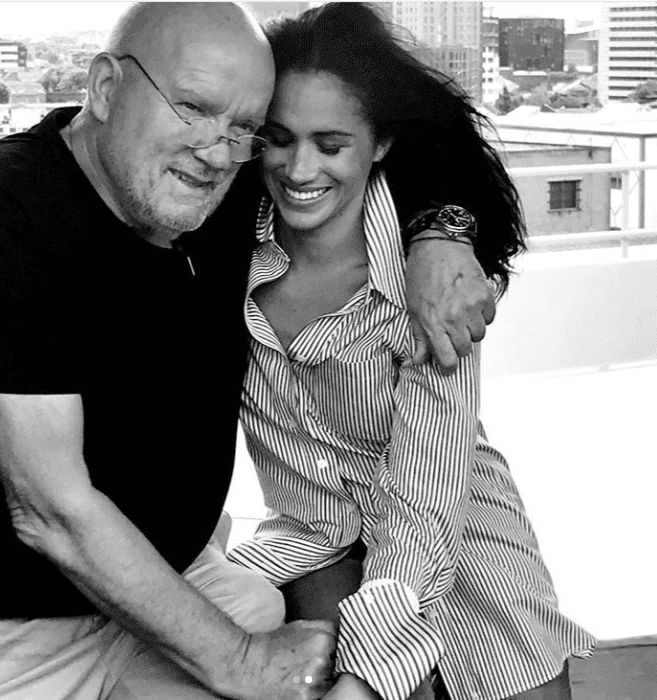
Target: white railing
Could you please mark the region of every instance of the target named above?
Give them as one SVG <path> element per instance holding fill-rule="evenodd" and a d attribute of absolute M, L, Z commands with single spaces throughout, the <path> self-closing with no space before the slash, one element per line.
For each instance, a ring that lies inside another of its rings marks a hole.
<path fill-rule="evenodd" d="M 627 162 L 602 163 L 558 166 L 538 166 L 509 168 L 509 172 L 513 178 L 564 176 L 599 173 L 619 173 L 638 172 L 638 209 L 640 213 L 640 228 L 629 228 L 631 183 L 629 177 L 622 178 L 622 186 L 621 225 L 620 229 L 575 233 L 530 236 L 528 243 L 529 250 L 537 252 L 548 250 L 591 247 L 597 244 L 604 245 L 614 241 L 620 246 L 623 256 L 627 257 L 628 245 L 643 243 L 657 243 L 657 228 L 642 226 L 645 216 L 646 199 L 645 170 L 657 170 L 657 162 L 633 161 Z"/>

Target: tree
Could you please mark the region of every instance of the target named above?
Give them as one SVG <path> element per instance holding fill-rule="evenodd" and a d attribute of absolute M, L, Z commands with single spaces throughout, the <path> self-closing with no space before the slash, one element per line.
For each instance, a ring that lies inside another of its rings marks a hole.
<path fill-rule="evenodd" d="M 61 91 L 84 91 L 87 86 L 87 71 L 73 68 L 63 73 L 57 89 Z"/>
<path fill-rule="evenodd" d="M 521 96 L 512 96 L 509 92 L 506 86 L 504 86 L 502 91 L 495 103 L 495 107 L 499 113 L 503 115 L 508 113 L 524 102 Z"/>
<path fill-rule="evenodd" d="M 43 87 L 47 92 L 52 92 L 58 90 L 60 82 L 62 78 L 62 72 L 60 68 L 56 67 L 51 67 L 42 76 L 39 81 Z"/>
<path fill-rule="evenodd" d="M 525 104 L 537 106 L 542 106 L 547 103 L 549 104 L 550 92 L 549 94 L 547 83 L 536 86 L 537 87 L 533 88 L 529 96 L 525 100 Z"/>
<path fill-rule="evenodd" d="M 9 92 L 6 86 L 2 83 L 0 83 L 0 103 L 5 104 L 9 102 Z"/>
<path fill-rule="evenodd" d="M 626 99 L 631 102 L 646 103 L 657 102 L 657 80 L 653 79 L 650 79 L 638 85 L 632 93 Z"/>

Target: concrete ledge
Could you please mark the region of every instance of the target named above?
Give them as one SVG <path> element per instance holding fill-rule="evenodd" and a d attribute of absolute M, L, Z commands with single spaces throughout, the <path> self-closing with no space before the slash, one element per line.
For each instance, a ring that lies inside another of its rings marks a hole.
<path fill-rule="evenodd" d="M 604 640 L 600 642 L 593 657 L 588 660 L 573 660 L 570 667 L 572 694 L 573 700 L 655 700 L 657 696 L 657 636 L 645 636 L 615 640 Z"/>

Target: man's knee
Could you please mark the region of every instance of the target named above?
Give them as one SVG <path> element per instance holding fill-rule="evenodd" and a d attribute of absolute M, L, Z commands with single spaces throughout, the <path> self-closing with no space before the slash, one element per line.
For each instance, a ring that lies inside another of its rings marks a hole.
<path fill-rule="evenodd" d="M 183 575 L 185 579 L 237 624 L 248 632 L 265 632 L 277 628 L 283 623 L 285 616 L 285 606 L 282 594 L 268 581 L 261 575 L 227 560 L 224 552 L 209 544 Z"/>
<path fill-rule="evenodd" d="M 240 585 L 240 594 L 234 597 L 229 606 L 227 613 L 233 621 L 249 633 L 271 631 L 281 626 L 285 620 L 285 603 L 282 593 L 263 577 L 253 572 L 247 570 L 243 570 L 236 580 Z"/>

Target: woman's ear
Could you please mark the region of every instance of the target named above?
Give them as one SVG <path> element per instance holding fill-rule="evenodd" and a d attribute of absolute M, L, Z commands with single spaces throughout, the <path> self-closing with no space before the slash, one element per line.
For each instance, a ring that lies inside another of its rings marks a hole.
<path fill-rule="evenodd" d="M 374 155 L 373 162 L 377 163 L 383 160 L 383 159 L 387 154 L 394 141 L 394 137 L 390 137 L 379 143 L 376 147 Z"/>
<path fill-rule="evenodd" d="M 109 115 L 111 100 L 123 78 L 123 72 L 120 62 L 110 54 L 104 52 L 97 55 L 93 60 L 89 69 L 88 88 L 88 99 L 91 110 L 94 115 L 100 122 L 104 123 Z"/>

